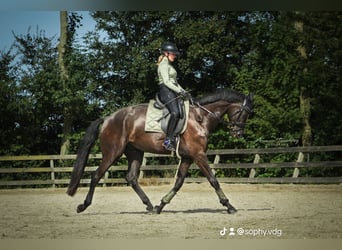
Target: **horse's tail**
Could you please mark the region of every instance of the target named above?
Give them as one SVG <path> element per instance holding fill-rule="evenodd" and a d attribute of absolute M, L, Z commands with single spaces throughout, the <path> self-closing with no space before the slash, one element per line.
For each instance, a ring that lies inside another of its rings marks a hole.
<path fill-rule="evenodd" d="M 76 161 L 74 164 L 73 171 L 71 175 L 71 179 L 67 190 L 67 194 L 71 196 L 73 196 L 76 192 L 80 182 L 81 177 L 84 171 L 86 163 L 87 163 L 90 151 L 96 140 L 98 136 L 99 129 L 99 125 L 105 120 L 103 118 L 99 118 L 91 123 L 87 130 L 85 135 L 81 141 L 78 148 Z"/>

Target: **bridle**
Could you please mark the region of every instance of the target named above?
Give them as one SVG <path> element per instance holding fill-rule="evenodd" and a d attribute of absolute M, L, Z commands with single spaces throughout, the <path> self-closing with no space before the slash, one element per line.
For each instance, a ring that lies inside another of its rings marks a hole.
<path fill-rule="evenodd" d="M 254 112 L 253 111 L 250 107 L 247 106 L 247 98 L 245 98 L 242 104 L 238 110 L 234 113 L 233 112 L 232 117 L 237 116 L 237 117 L 236 121 L 230 121 L 229 120 L 228 125 L 232 132 L 237 132 L 243 130 L 245 126 L 245 123 L 239 121 L 242 114 L 245 112 L 249 115 L 250 115 Z M 238 129 L 233 129 L 234 127 L 238 127 Z"/>
<path fill-rule="evenodd" d="M 247 112 L 248 115 L 250 115 L 254 112 L 253 111 L 250 107 L 247 106 L 247 97 L 245 97 L 245 98 L 239 109 L 234 113 L 233 113 L 231 118 L 235 116 L 238 116 L 236 120 L 237 121 L 232 121 L 226 122 L 215 113 L 209 110 L 198 103 L 196 103 L 194 104 L 211 115 L 217 120 L 227 125 L 232 132 L 238 132 L 243 130 L 245 126 L 245 123 L 239 121 L 241 116 L 244 113 L 242 112 Z M 236 127 L 239 129 L 234 129 L 234 127 Z"/>

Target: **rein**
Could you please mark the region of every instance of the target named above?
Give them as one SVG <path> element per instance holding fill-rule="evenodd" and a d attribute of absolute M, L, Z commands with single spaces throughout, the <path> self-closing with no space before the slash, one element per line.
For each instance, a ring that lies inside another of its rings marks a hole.
<path fill-rule="evenodd" d="M 201 105 L 197 102 L 194 104 L 211 115 L 214 116 L 215 119 L 220 120 L 221 120 L 221 118 L 217 116 L 217 114 L 209 110 L 203 106 Z"/>
<path fill-rule="evenodd" d="M 194 104 L 211 115 L 217 120 L 231 127 L 236 126 L 242 129 L 245 125 L 244 123 L 236 121 L 231 121 L 227 122 L 222 119 L 215 113 L 209 110 L 197 102 L 197 103 Z M 253 113 L 252 112 L 252 110 L 246 105 L 247 103 L 247 99 L 245 98 L 243 103 L 240 107 L 240 109 L 235 112 L 232 116 L 233 117 L 237 115 L 239 115 L 238 116 L 237 120 L 239 120 L 241 115 L 243 111 L 245 111 L 249 114 Z"/>

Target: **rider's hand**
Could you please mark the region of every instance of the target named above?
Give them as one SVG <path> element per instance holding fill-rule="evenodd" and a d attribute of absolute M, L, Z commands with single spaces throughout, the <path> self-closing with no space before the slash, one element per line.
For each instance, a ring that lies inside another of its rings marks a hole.
<path fill-rule="evenodd" d="M 183 90 L 184 91 L 182 91 L 178 94 L 184 99 L 188 99 L 192 97 L 190 95 L 189 92 L 187 92 Z"/>

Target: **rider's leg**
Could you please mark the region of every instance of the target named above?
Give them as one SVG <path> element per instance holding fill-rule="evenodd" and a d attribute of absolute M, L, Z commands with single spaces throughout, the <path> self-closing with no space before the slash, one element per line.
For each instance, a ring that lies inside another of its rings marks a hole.
<path fill-rule="evenodd" d="M 170 119 L 168 124 L 167 133 L 167 137 L 165 141 L 164 140 L 164 145 L 167 149 L 171 150 L 175 150 L 176 148 L 177 141 L 176 139 L 177 135 L 175 132 L 175 130 L 177 126 L 179 118 L 179 115 L 176 114 L 178 113 L 172 112 L 170 114 Z"/>
<path fill-rule="evenodd" d="M 175 130 L 180 117 L 180 108 L 178 103 L 177 94 L 163 85 L 161 85 L 160 90 L 160 99 L 165 105 L 168 109 L 170 113 L 170 118 L 167 130 L 167 136 L 164 142 L 164 147 L 169 150 L 175 150 L 176 146 L 176 139 L 177 135 L 175 134 Z"/>

